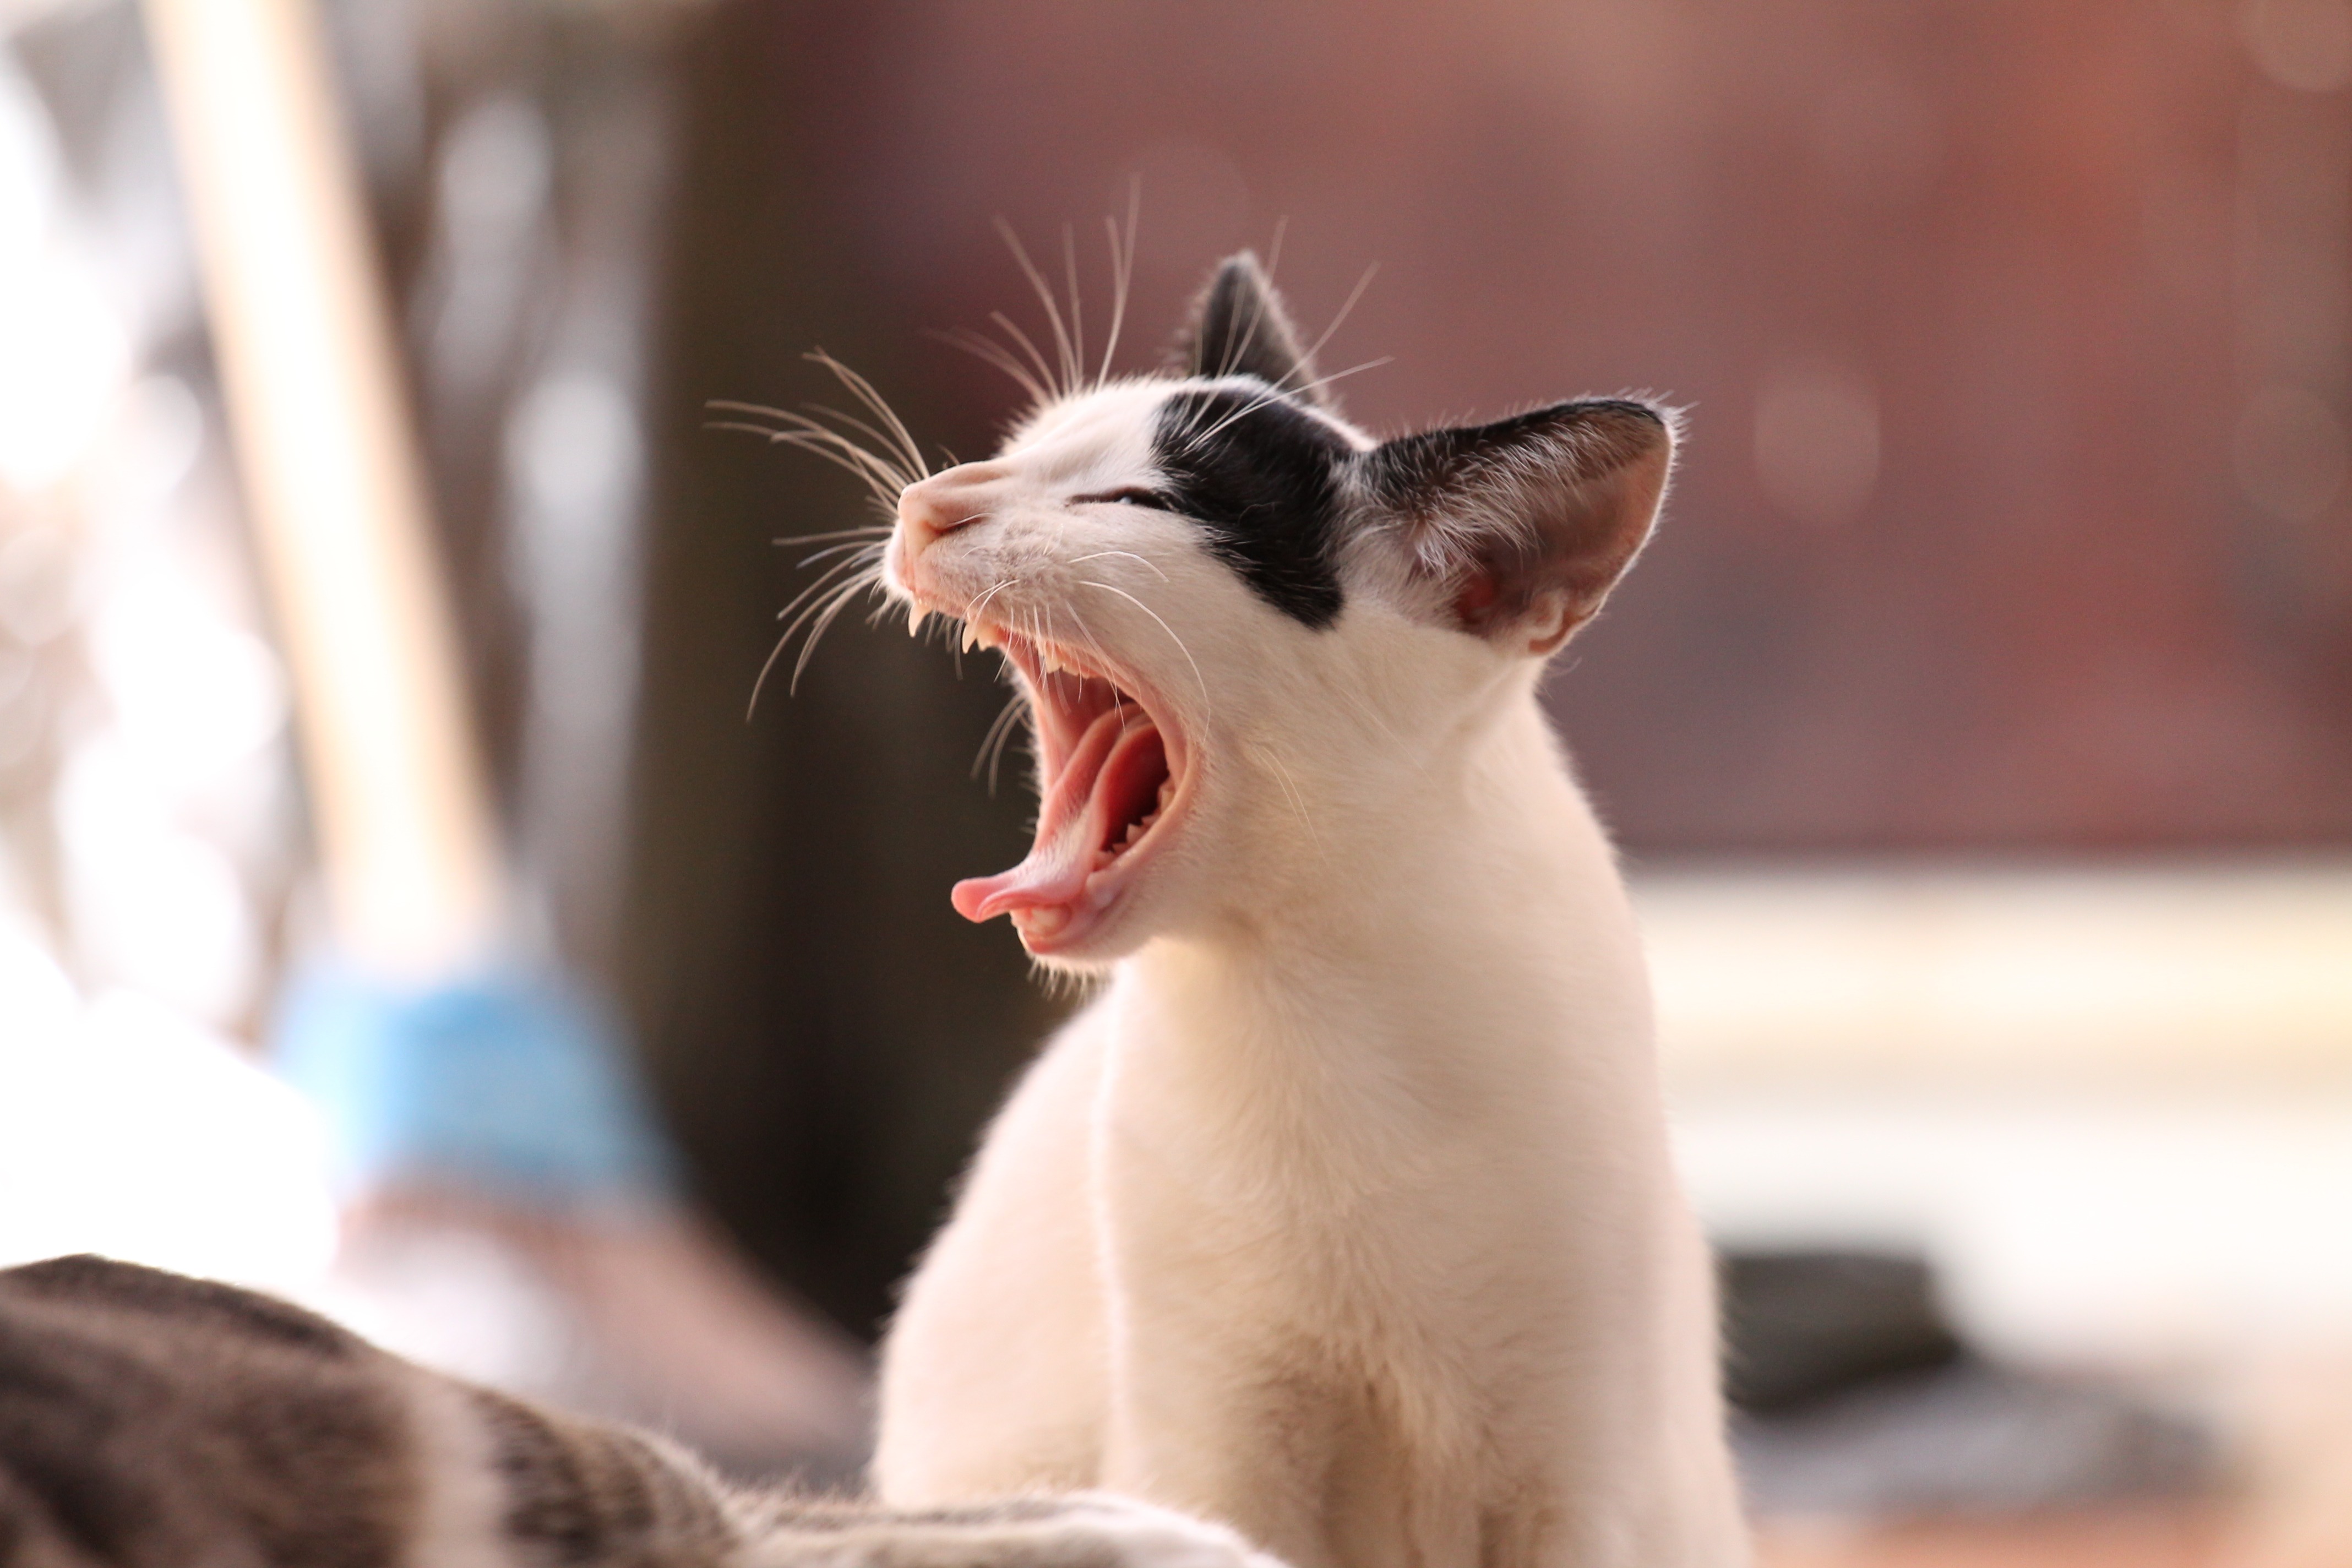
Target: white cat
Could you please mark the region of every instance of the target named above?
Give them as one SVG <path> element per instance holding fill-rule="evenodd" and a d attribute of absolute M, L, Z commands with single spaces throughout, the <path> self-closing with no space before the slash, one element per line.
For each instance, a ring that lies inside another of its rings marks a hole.
<path fill-rule="evenodd" d="M 968 918 L 1007 914 L 1043 964 L 1108 980 L 1033 1068 L 989 1132 L 952 1218 L 916 1274 L 885 1348 L 877 1489 L 895 1506 L 1104 1487 L 1226 1523 L 1299 1568 L 1738 1565 L 1748 1551 L 1722 1428 L 1709 1260 L 1670 1169 L 1643 963 L 1615 864 L 1535 698 L 1545 658 L 1593 614 L 1648 535 L 1672 463 L 1673 418 L 1644 402 L 1595 399 L 1378 444 L 1328 407 L 1262 269 L 1245 254 L 1221 268 L 1192 324 L 1191 374 L 1075 384 L 1046 398 L 991 460 L 955 467 L 906 489 L 883 568 L 891 592 L 1007 654 L 1031 699 L 1042 805 L 1034 849 L 1019 867 L 954 889 Z"/>

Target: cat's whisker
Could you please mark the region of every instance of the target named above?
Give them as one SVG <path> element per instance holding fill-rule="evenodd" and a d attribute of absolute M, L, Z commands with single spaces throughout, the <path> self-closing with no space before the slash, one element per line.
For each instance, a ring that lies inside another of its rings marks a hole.
<path fill-rule="evenodd" d="M 804 671 L 820 640 L 835 620 L 860 591 L 871 591 L 879 588 L 878 572 L 874 576 L 852 581 L 838 593 L 813 624 L 795 662 L 793 678 L 788 686 L 788 693 L 796 693 L 798 681 Z"/>
<path fill-rule="evenodd" d="M 880 546 L 868 546 L 877 553 L 862 557 L 854 556 L 832 563 L 812 584 L 805 587 L 777 613 L 775 618 L 781 621 L 788 618 L 812 597 L 829 589 L 844 574 L 874 568 Z"/>
<path fill-rule="evenodd" d="M 998 582 L 983 592 L 964 612 L 963 618 L 968 626 L 977 628 L 980 616 L 994 596 L 1013 584 L 1015 578 L 1005 578 Z"/>
<path fill-rule="evenodd" d="M 836 544 L 814 552 L 796 563 L 798 568 L 804 569 L 824 559 L 848 552 L 878 552 L 887 546 L 881 542 L 867 541 Z"/>
<path fill-rule="evenodd" d="M 1316 357 L 1347 319 L 1380 269 L 1380 263 L 1376 260 L 1369 264 L 1332 320 L 1323 332 L 1301 356 L 1296 371 L 1311 368 Z M 1310 383 L 1304 386 L 1288 390 L 1302 391 L 1318 384 Z M 1286 376 L 1283 381 L 1287 382 L 1291 377 Z"/>
<path fill-rule="evenodd" d="M 968 329 L 958 329 L 951 331 L 932 333 L 935 337 L 982 361 L 1011 377 L 1028 394 L 1034 405 L 1042 405 L 1053 400 L 1045 388 L 1012 353 L 991 338 Z"/>
<path fill-rule="evenodd" d="M 853 415 L 819 404 L 805 404 L 801 406 L 812 415 L 832 419 L 887 448 L 894 448 L 887 456 L 892 468 L 911 482 L 929 476 L 929 470 L 921 462 L 917 453 L 912 467 L 902 466 L 897 461 L 896 438 Z"/>
<path fill-rule="evenodd" d="M 1380 367 L 1393 362 L 1393 355 L 1376 358 L 1317 379 L 1292 389 L 1274 389 L 1228 414 L 1215 424 L 1189 436 L 1185 450 L 1193 453 L 1234 422 L 1282 398 L 1314 390 L 1351 375 Z"/>
<path fill-rule="evenodd" d="M 807 534 L 781 536 L 771 541 L 772 544 L 780 546 L 825 542 L 834 540 L 886 535 L 895 531 L 892 524 L 875 524 L 848 529 Z"/>
<path fill-rule="evenodd" d="M 1296 816 L 1319 858 L 1328 858 L 1303 795 L 1287 767 L 1272 749 L 1255 745 L 1251 750 L 1255 756 L 1272 768 L 1292 806 Z"/>
<path fill-rule="evenodd" d="M 971 776 L 979 778 L 985 763 L 989 791 L 992 797 L 995 791 L 1003 750 L 1024 710 L 1025 697 L 1017 689 L 995 717 L 984 736 L 972 765 Z"/>
<path fill-rule="evenodd" d="M 825 616 L 809 640 L 811 647 L 831 615 L 860 591 L 878 587 L 882 573 L 878 560 L 853 556 L 835 563 L 778 613 L 778 618 L 793 617 L 779 636 L 756 679 L 746 718 L 753 716 L 765 683 L 783 650 L 813 617 Z M 794 690 L 800 668 L 805 668 L 805 647 L 802 665 L 795 669 Z"/>
<path fill-rule="evenodd" d="M 1073 353 L 1072 358 L 1070 389 L 1074 394 L 1082 389 L 1083 370 L 1087 358 L 1085 353 L 1081 300 L 1076 267 L 1074 227 L 1065 223 L 1062 230 L 1064 259 L 1070 315 L 1070 331 Z"/>
<path fill-rule="evenodd" d="M 1107 550 L 1073 557 L 1069 564 L 1076 564 L 1095 560 L 1111 557 L 1122 557 L 1136 561 L 1153 572 L 1164 584 L 1170 581 L 1165 572 L 1155 563 L 1137 552 L 1118 550 Z"/>
<path fill-rule="evenodd" d="M 908 481 L 894 464 L 862 447 L 835 431 L 786 411 L 752 405 L 712 404 L 713 407 L 730 406 L 764 416 L 793 422 L 782 429 L 744 421 L 711 421 L 706 428 L 745 432 L 761 436 L 772 444 L 785 444 L 811 453 L 859 478 L 878 500 L 895 510 L 898 497 Z"/>
<path fill-rule="evenodd" d="M 909 470 L 918 479 L 929 474 L 913 435 L 868 379 L 821 349 L 804 356 L 828 369 L 886 426 L 908 460 Z"/>
<path fill-rule="evenodd" d="M 1077 358 L 1052 287 L 1031 258 L 1010 223 L 1001 216 L 994 220 L 996 230 L 1010 248 L 1045 309 L 1057 345 L 1063 375 L 1057 380 L 1049 374 L 1046 379 L 1062 394 L 1076 391 L 1079 378 Z"/>
<path fill-rule="evenodd" d="M 1044 389 L 1041 395 L 1041 402 L 1052 402 L 1061 395 L 1055 374 L 1038 347 L 1013 320 L 1002 311 L 992 311 L 990 320 L 1006 332 L 1022 351 L 1028 355 Z"/>
<path fill-rule="evenodd" d="M 1218 372 L 1220 376 L 1231 374 L 1246 357 L 1266 316 L 1273 294 L 1270 287 L 1255 297 L 1249 323 L 1243 337 L 1228 345 Z M 1265 270 L 1265 279 L 1269 287 L 1274 281 L 1278 268 L 1288 217 L 1276 219 Z"/>
<path fill-rule="evenodd" d="M 1104 219 L 1112 261 L 1113 287 L 1113 308 L 1108 335 L 1096 384 L 1107 384 L 1122 329 L 1130 291 L 1135 249 L 1135 237 L 1139 216 L 1140 175 L 1130 177 L 1126 235 L 1124 248 L 1117 222 L 1107 215 Z"/>
<path fill-rule="evenodd" d="M 1155 611 L 1135 595 L 1114 585 L 1081 578 L 1079 584 L 1112 593 L 1134 605 L 1155 622 L 1173 641 L 1191 667 L 1202 695 L 1203 713 L 1201 728 L 1204 734 L 1213 722 L 1213 702 L 1203 673 L 1181 637 Z"/>
<path fill-rule="evenodd" d="M 851 461 L 877 489 L 889 489 L 892 496 L 920 475 L 908 471 L 894 457 L 865 447 L 843 433 L 795 411 L 770 407 L 751 411 L 782 423 L 784 428 L 752 426 L 773 440 L 788 442 L 810 450 L 822 449 Z M 854 426 L 887 446 L 887 439 L 877 432 L 837 410 L 820 410 Z"/>

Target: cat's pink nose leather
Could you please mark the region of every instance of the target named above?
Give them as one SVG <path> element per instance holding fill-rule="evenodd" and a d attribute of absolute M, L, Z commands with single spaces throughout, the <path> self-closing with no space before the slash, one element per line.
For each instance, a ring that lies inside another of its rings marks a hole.
<path fill-rule="evenodd" d="M 991 475 L 973 472 L 983 465 L 967 464 L 945 471 L 908 487 L 899 497 L 898 510 L 906 549 L 910 555 L 919 552 L 938 537 L 986 516 L 985 484 Z"/>

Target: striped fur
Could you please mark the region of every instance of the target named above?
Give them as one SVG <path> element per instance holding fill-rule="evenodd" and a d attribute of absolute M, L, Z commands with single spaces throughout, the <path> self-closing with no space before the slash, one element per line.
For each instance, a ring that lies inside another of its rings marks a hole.
<path fill-rule="evenodd" d="M 684 1449 L 651 1435 L 571 1417 L 415 1367 L 303 1310 L 247 1291 L 84 1255 L 0 1271 L 0 1568 L 1268 1568 L 1227 1531 L 1138 1503 L 1098 1495 L 1021 1500 L 969 1508 L 893 1513 L 845 1500 L 812 1500 L 727 1488 Z"/>

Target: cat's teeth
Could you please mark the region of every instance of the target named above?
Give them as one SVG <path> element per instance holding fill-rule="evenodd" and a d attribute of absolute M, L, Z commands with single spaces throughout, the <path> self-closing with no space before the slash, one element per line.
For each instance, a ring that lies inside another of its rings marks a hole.
<path fill-rule="evenodd" d="M 922 608 L 909 605 L 908 623 L 910 637 L 919 637 L 921 629 L 929 616 L 929 612 Z"/>
<path fill-rule="evenodd" d="M 1051 937 L 1067 925 L 1070 916 L 1067 909 L 1057 905 L 1044 905 L 1022 911 L 1021 924 L 1025 933 L 1036 937 Z"/>

